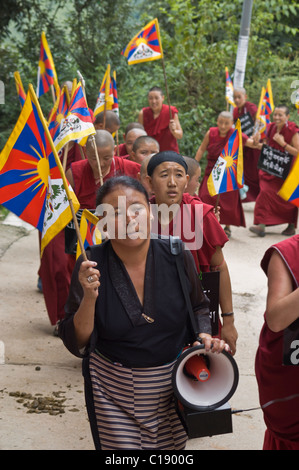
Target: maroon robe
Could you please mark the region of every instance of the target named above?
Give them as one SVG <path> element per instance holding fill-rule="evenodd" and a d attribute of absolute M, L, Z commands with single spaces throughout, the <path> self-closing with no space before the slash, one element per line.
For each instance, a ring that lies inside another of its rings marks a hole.
<path fill-rule="evenodd" d="M 267 427 L 264 443 L 264 450 L 299 450 L 299 365 L 282 365 L 283 359 L 283 342 L 285 329 L 275 333 L 268 328 L 266 318 L 260 334 L 259 345 L 256 356 L 255 365 L 256 376 L 259 388 L 259 393 L 260 403 L 263 410 L 265 423 Z M 299 285 L 299 234 L 290 238 L 271 246 L 266 252 L 262 260 L 261 265 L 266 274 L 271 256 L 274 250 L 279 253 L 286 265 L 289 271 L 293 281 L 293 290 L 297 289 Z"/>
<path fill-rule="evenodd" d="M 195 213 L 197 204 L 201 206 L 203 210 L 202 233 L 202 246 L 197 249 L 189 248 L 192 254 L 198 271 L 206 272 L 210 271 L 210 267 L 211 259 L 216 250 L 217 246 L 223 247 L 228 240 L 228 239 L 224 231 L 220 225 L 213 211 L 213 207 L 204 203 L 196 196 L 192 196 L 188 193 L 184 193 L 182 199 L 180 213 L 170 222 L 166 235 L 178 235 L 188 248 L 188 242 L 192 242 L 192 238 L 189 236 L 190 232 L 194 232 L 200 228 Z M 153 233 L 155 233 L 154 228 L 158 228 L 158 233 L 163 234 L 160 222 L 155 225 L 153 223 Z M 189 205 L 191 209 L 185 212 L 182 209 L 184 205 Z M 156 204 L 155 197 L 151 198 L 151 205 Z M 190 220 L 186 219 L 190 216 Z"/>
<path fill-rule="evenodd" d="M 245 199 L 242 200 L 242 203 L 247 202 L 251 202 L 255 201 L 257 196 L 259 192 L 259 175 L 257 166 L 260 155 L 260 149 L 253 149 L 248 147 L 244 147 L 243 151 L 244 173 L 244 182 L 249 188 Z M 250 113 L 254 122 L 256 116 L 257 106 L 253 103 L 246 101 L 243 107 L 239 109 L 236 106 L 233 111 L 233 116 L 235 123 L 243 114 Z"/>
<path fill-rule="evenodd" d="M 38 273 L 41 279 L 44 298 L 47 311 L 51 325 L 56 325 L 56 323 L 64 318 L 65 313 L 64 308 L 68 295 L 71 277 L 71 273 L 68 267 L 68 256 L 65 252 L 65 241 L 64 230 L 63 230 L 53 238 L 45 248 L 42 256 Z"/>
<path fill-rule="evenodd" d="M 100 186 L 100 182 L 96 184 L 92 170 L 88 160 L 84 160 L 72 164 L 71 167 L 74 183 L 74 191 L 80 203 L 80 209 L 96 209 L 96 194 L 97 190 Z M 136 179 L 138 174 L 140 171 L 140 165 L 139 163 L 124 159 L 120 157 L 113 157 L 109 174 L 106 175 L 103 179 L 104 183 L 108 179 L 114 176 L 126 175 Z"/>
<path fill-rule="evenodd" d="M 85 149 L 77 143 L 75 142 L 71 142 L 71 144 L 68 150 L 67 156 L 66 167 L 65 171 L 67 171 L 70 167 L 72 163 L 76 161 L 80 161 L 84 159 L 86 159 Z M 66 147 L 65 145 L 61 152 L 60 159 L 62 164 L 63 164 L 64 156 L 64 154 Z"/>
<path fill-rule="evenodd" d="M 260 192 L 255 203 L 254 216 L 254 225 L 263 224 L 267 226 L 278 225 L 286 223 L 293 223 L 297 227 L 298 208 L 291 203 L 283 199 L 277 194 L 285 180 L 269 174 L 262 170 L 259 170 L 260 186 Z M 290 144 L 293 137 L 299 130 L 294 122 L 288 122 L 279 133 L 284 136 L 286 143 Z M 271 123 L 267 130 L 267 144 L 273 148 L 281 151 L 285 150 L 277 143 L 272 139 L 277 131 L 276 123 Z"/>
<path fill-rule="evenodd" d="M 152 233 L 156 233 L 167 236 L 171 235 L 178 236 L 185 244 L 192 254 L 198 273 L 205 272 L 210 272 L 211 259 L 216 250 L 217 246 L 223 247 L 228 240 L 228 238 L 217 220 L 213 210 L 213 207 L 202 202 L 199 197 L 190 195 L 189 193 L 184 193 L 182 199 L 180 206 L 181 210 L 170 223 L 168 227 L 163 229 L 158 221 L 157 215 L 153 208 L 155 203 L 155 197 L 151 198 L 152 212 L 157 223 L 152 222 Z M 201 228 L 202 240 L 201 246 L 196 249 L 192 246 L 195 239 L 192 235 L 196 231 L 198 235 Z M 202 222 L 199 222 L 197 217 L 199 207 L 202 208 Z M 222 325 L 219 319 L 218 324 L 218 332 L 217 337 L 221 338 L 221 329 Z M 184 211 L 182 207 L 189 207 Z"/>
<path fill-rule="evenodd" d="M 144 128 L 148 135 L 152 137 L 157 140 L 160 146 L 160 151 L 172 150 L 176 152 L 180 152 L 179 151 L 177 140 L 172 134 L 169 128 L 170 119 L 169 106 L 163 104 L 161 111 L 158 117 L 154 119 L 152 109 L 149 107 L 143 108 L 143 122 Z M 173 118 L 175 114 L 179 114 L 178 113 L 177 107 L 171 106 L 171 111 Z"/>
<path fill-rule="evenodd" d="M 217 160 L 229 138 L 234 131 L 233 127 L 224 138 L 220 136 L 218 127 L 212 127 L 209 131 L 209 143 L 207 149 L 208 153 L 207 158 L 207 164 L 203 178 L 199 188 L 198 195 L 202 200 L 204 202 L 215 207 L 217 200 L 217 196 L 210 196 L 207 185 L 208 178 Z M 246 226 L 244 213 L 240 197 L 239 190 L 235 190 L 220 194 L 219 198 L 220 214 L 220 223 L 225 225 Z M 248 137 L 244 134 L 242 134 L 243 140 L 243 147 Z"/>
<path fill-rule="evenodd" d="M 123 157 L 128 155 L 126 145 L 125 143 L 122 143 L 118 145 L 118 150 L 116 146 L 115 150 L 115 156 Z M 119 156 L 118 154 L 119 151 Z"/>

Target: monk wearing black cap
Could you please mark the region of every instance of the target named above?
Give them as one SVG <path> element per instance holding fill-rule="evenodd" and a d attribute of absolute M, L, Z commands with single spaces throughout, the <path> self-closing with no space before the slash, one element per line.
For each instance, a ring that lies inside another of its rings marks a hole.
<path fill-rule="evenodd" d="M 189 177 L 187 173 L 187 164 L 181 155 L 173 151 L 165 151 L 152 156 L 149 161 L 147 169 L 149 183 L 155 196 L 151 200 L 153 217 L 152 232 L 161 235 L 178 235 L 190 250 L 193 256 L 198 272 L 220 271 L 219 300 L 223 322 L 221 326 L 221 336 L 229 345 L 233 355 L 236 351 L 236 343 L 238 335 L 234 325 L 234 320 L 230 277 L 227 265 L 223 255 L 222 248 L 228 239 L 224 231 L 217 220 L 213 211 L 213 207 L 202 202 L 197 198 L 185 192 Z"/>

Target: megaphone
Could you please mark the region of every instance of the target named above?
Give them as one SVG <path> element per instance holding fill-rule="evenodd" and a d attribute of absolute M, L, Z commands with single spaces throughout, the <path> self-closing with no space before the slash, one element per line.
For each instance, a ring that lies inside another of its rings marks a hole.
<path fill-rule="evenodd" d="M 231 409 L 228 402 L 235 392 L 239 381 L 239 374 L 237 365 L 232 355 L 228 353 L 224 350 L 220 353 L 214 353 L 205 350 L 204 344 L 185 349 L 176 362 L 172 374 L 172 384 L 178 413 L 185 428 L 189 438 L 194 438 L 228 433 L 232 431 L 232 426 Z"/>

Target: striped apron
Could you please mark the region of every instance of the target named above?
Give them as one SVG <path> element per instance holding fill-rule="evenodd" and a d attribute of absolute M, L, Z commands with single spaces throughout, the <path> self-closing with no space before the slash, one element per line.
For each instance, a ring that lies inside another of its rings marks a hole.
<path fill-rule="evenodd" d="M 89 364 L 97 426 L 102 450 L 132 449 L 139 450 L 145 449 L 178 450 L 184 449 L 187 439 L 187 435 L 175 409 L 171 379 L 174 362 L 159 367 L 141 368 L 130 368 L 110 362 L 96 353 L 91 353 Z"/>

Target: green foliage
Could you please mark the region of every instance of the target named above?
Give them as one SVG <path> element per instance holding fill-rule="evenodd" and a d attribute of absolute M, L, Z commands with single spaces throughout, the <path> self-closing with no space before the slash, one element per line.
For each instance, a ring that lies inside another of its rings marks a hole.
<path fill-rule="evenodd" d="M 6 16 L 1 19 L 3 41 L 0 50 L 0 57 L 2 66 L 0 79 L 5 83 L 6 100 L 4 105 L 0 105 L 0 150 L 5 143 L 17 119 L 20 109 L 13 76 L 15 70 L 19 71 L 26 90 L 30 82 L 36 86 L 41 31 L 45 31 L 54 60 L 60 84 L 76 77 L 79 69 L 85 80 L 88 104 L 93 110 L 97 97 L 99 88 L 108 63 L 116 70 L 121 123 L 121 134 L 128 122 L 136 120 L 140 109 L 147 105 L 147 91 L 154 85 L 160 85 L 166 92 L 161 60 L 129 66 L 121 52 L 131 38 L 150 20 L 157 17 L 160 25 L 170 103 L 178 108 L 184 136 L 180 143 L 180 152 L 193 157 L 207 129 L 214 125 L 219 112 L 226 108 L 225 93 L 225 65 L 233 78 L 243 4 L 243 0 L 218 1 L 194 0 L 116 0 L 73 0 L 66 2 L 59 0 L 44 1 L 24 0 L 7 1 Z M 254 0 L 244 86 L 251 101 L 258 103 L 262 86 L 271 78 L 274 104 L 284 102 L 290 107 L 292 120 L 299 120 L 295 108 L 291 102 L 292 84 L 299 79 L 298 30 L 298 0 Z M 39 99 L 46 117 L 53 103 L 50 92 Z"/>

